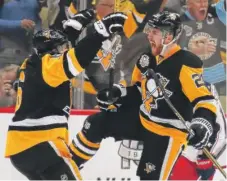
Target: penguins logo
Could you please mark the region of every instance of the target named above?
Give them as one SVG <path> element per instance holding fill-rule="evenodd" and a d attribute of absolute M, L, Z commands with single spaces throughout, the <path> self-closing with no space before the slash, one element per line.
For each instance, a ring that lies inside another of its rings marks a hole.
<path fill-rule="evenodd" d="M 158 101 L 164 99 L 163 93 L 159 87 L 157 86 L 155 80 L 152 78 L 148 78 L 145 74 L 141 85 L 143 90 L 145 90 L 143 94 L 143 101 L 145 106 L 147 106 L 146 110 L 147 109 L 148 110 L 152 108 L 153 109 L 158 109 Z M 159 73 L 157 73 L 157 77 L 158 76 L 160 81 L 163 86 L 168 97 L 171 97 L 173 93 L 169 90 L 166 88 L 169 83 L 169 80 L 163 76 Z"/>

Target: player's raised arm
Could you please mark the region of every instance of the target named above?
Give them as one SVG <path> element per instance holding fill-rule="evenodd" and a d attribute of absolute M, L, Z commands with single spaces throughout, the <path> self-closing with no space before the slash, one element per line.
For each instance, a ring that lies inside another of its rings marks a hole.
<path fill-rule="evenodd" d="M 101 47 L 103 41 L 110 37 L 113 33 L 122 31 L 124 23 L 127 18 L 127 16 L 122 13 L 113 13 L 94 23 L 95 31 L 87 36 L 82 40 L 73 48 L 69 49 L 68 45 L 68 41 L 67 37 L 63 33 L 59 31 L 51 30 L 41 31 L 36 34 L 34 38 L 34 45 L 37 51 L 38 56 L 42 58 L 42 71 L 43 77 L 45 81 L 49 86 L 56 87 L 68 80 L 76 76 L 84 70 L 88 66 L 95 56 Z M 75 22 L 71 21 L 71 24 L 69 21 L 68 26 L 74 27 Z"/>

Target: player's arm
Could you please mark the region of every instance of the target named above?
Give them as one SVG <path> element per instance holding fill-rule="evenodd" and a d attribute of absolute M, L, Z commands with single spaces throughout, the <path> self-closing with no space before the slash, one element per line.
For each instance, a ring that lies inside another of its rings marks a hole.
<path fill-rule="evenodd" d="M 131 82 L 131 85 L 135 85 L 137 82 L 141 82 L 142 78 L 141 70 L 139 69 L 137 65 L 136 64 L 133 70 Z"/>
<path fill-rule="evenodd" d="M 115 13 L 107 16 L 105 18 L 94 23 L 94 25 L 96 32 L 92 33 L 87 36 L 82 40 L 74 47 L 62 54 L 57 57 L 52 56 L 49 54 L 45 55 L 42 59 L 42 71 L 43 77 L 46 83 L 52 87 L 56 87 L 63 83 L 63 82 L 68 80 L 76 76 L 81 73 L 85 69 L 86 69 L 95 56 L 99 49 L 101 48 L 102 42 L 109 38 L 114 32 L 122 32 L 124 23 L 127 18 L 127 16 L 122 13 Z"/>
<path fill-rule="evenodd" d="M 190 144 L 199 149 L 200 149 L 207 145 L 210 137 L 213 132 L 213 128 L 216 122 L 216 106 L 214 98 L 211 93 L 206 86 L 203 80 L 202 76 L 203 72 L 202 63 L 200 59 L 193 55 L 186 60 L 190 60 L 183 65 L 181 69 L 179 77 L 181 84 L 183 93 L 184 93 L 191 103 L 193 108 L 193 118 L 191 122 L 191 129 L 195 132 L 195 136 L 189 140 L 189 144 Z"/>

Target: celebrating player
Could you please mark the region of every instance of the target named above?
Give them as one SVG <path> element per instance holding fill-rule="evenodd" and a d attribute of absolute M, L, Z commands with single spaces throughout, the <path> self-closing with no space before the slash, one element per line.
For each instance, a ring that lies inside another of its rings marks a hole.
<path fill-rule="evenodd" d="M 58 30 L 45 30 L 37 32 L 33 38 L 34 52 L 30 57 L 25 60 L 20 69 L 19 81 L 17 97 L 16 111 L 11 123 L 9 125 L 9 129 L 7 134 L 6 157 L 10 157 L 12 164 L 24 175 L 31 180 L 74 180 L 81 179 L 76 163 L 71 159 L 71 155 L 68 148 L 68 125 L 67 121 L 71 107 L 71 92 L 72 94 L 70 79 L 76 76 L 88 66 L 105 40 L 115 32 L 122 32 L 124 23 L 127 16 L 121 13 L 116 13 L 105 17 L 101 20 L 94 22 L 95 32 L 86 37 L 82 40 L 73 48 L 69 48 L 67 36 Z M 78 14 L 75 18 L 64 23 L 64 29 L 73 28 L 77 37 L 82 30 L 93 18 L 94 12 L 89 9 Z"/>
<path fill-rule="evenodd" d="M 170 108 L 163 97 L 163 93 L 157 85 L 150 73 L 150 68 L 155 71 L 164 87 L 166 93 L 173 104 L 186 121 L 191 122 L 190 127 L 196 134 L 189 140 L 189 144 L 198 149 L 205 147 L 216 126 L 216 107 L 213 102 L 214 98 L 206 87 L 202 78 L 203 69 L 201 60 L 193 54 L 180 48 L 176 42 L 181 33 L 182 27 L 179 15 L 175 13 L 164 11 L 153 16 L 148 22 L 144 30 L 148 37 L 151 48 L 150 52 L 144 53 L 138 61 L 133 72 L 133 86 L 125 87 L 119 84 L 114 85 L 113 89 L 105 89 L 99 92 L 97 96 L 98 103 L 103 112 L 92 115 L 87 118 L 82 129 L 73 140 L 70 148 L 73 155 L 73 159 L 80 165 L 84 163 L 96 153 L 100 146 L 100 142 L 107 137 L 113 137 L 117 140 L 127 139 L 143 141 L 144 147 L 138 168 L 137 173 L 141 180 L 167 180 L 178 157 L 181 153 L 187 141 L 188 134 L 184 124 L 178 118 Z M 117 112 L 108 111 L 108 106 L 114 104 L 121 105 Z M 109 98 L 111 93 L 112 99 Z"/>

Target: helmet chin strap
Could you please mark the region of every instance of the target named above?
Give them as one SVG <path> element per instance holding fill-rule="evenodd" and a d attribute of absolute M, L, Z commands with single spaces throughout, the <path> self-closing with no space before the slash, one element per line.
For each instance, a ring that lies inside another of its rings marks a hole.
<path fill-rule="evenodd" d="M 170 42 L 168 44 L 164 44 L 164 42 L 167 36 L 167 32 L 165 32 L 164 37 L 163 35 L 162 42 L 161 43 L 163 47 L 162 48 L 161 52 L 159 56 L 162 58 L 164 58 L 164 57 L 166 50 L 178 39 L 176 37 Z"/>
<path fill-rule="evenodd" d="M 161 43 L 163 47 L 159 56 L 162 58 L 164 58 L 165 53 L 168 48 L 174 43 L 176 42 L 179 37 L 180 37 L 181 33 L 180 33 L 176 36 L 174 37 L 172 41 L 167 44 L 164 44 L 165 38 L 166 40 L 167 34 L 169 32 L 165 31 L 164 30 L 163 35 L 162 42 Z"/>

